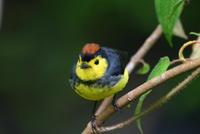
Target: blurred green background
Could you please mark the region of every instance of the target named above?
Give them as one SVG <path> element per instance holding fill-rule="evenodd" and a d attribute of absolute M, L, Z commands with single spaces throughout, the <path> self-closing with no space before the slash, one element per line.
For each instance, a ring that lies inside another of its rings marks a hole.
<path fill-rule="evenodd" d="M 128 52 L 130 56 L 137 50 L 146 38 L 158 24 L 155 13 L 153 0 L 142 0 L 138 1 L 130 0 L 94 0 L 53 0 L 5 0 L 1 9 L 3 13 L 0 35 L 0 55 L 1 67 L 0 104 L 0 134 L 79 134 L 86 124 L 90 119 L 92 108 L 92 102 L 83 99 L 74 92 L 69 85 L 68 80 L 71 66 L 75 61 L 82 46 L 88 42 L 96 42 L 105 46 L 123 50 Z M 199 133 L 199 126 L 200 118 L 198 115 L 200 111 L 200 99 L 199 95 L 200 79 L 198 78 L 181 93 L 168 103 L 158 110 L 144 117 L 143 122 L 144 132 L 148 134 L 186 134 L 190 133 L 195 134 Z M 158 61 L 161 56 L 167 55 L 172 59 L 176 58 L 178 49 L 185 40 L 174 37 L 174 48 L 170 48 L 163 36 L 144 59 L 153 66 Z M 199 9 L 200 1 L 191 0 L 190 4 L 186 6 L 181 18 L 187 34 L 191 31 L 200 32 L 200 17 L 198 13 Z M 176 84 L 184 76 L 180 76 L 158 87 L 146 101 L 145 106 L 149 105 L 161 95 L 167 92 L 168 89 Z M 127 118 L 134 113 L 134 106 L 129 109 L 127 108 L 118 113 L 107 122 L 110 124 Z M 146 76 L 140 76 L 133 74 L 125 92 L 146 80 Z M 117 134 L 126 134 L 139 133 L 135 124 L 123 129 L 111 132 Z"/>

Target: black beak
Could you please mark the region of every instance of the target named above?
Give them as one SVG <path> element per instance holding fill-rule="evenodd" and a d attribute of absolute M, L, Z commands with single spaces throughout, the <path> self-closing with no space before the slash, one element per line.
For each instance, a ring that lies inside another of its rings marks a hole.
<path fill-rule="evenodd" d="M 80 65 L 81 69 L 86 69 L 92 67 L 86 63 L 83 63 Z"/>

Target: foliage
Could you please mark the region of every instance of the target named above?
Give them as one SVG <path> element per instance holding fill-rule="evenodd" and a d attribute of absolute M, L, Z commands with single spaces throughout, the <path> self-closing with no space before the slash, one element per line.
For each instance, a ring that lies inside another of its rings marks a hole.
<path fill-rule="evenodd" d="M 172 41 L 173 29 L 177 21 L 180 16 L 183 9 L 184 1 L 185 0 L 155 0 L 155 6 L 157 15 L 159 22 L 161 25 L 166 38 L 170 45 L 172 46 Z"/>
<path fill-rule="evenodd" d="M 143 62 L 142 64 L 144 65 L 137 71 L 137 74 L 143 75 L 149 72 L 150 68 L 150 65 L 147 63 Z"/>
<path fill-rule="evenodd" d="M 190 32 L 191 35 L 200 36 L 200 33 L 192 32 Z"/>
<path fill-rule="evenodd" d="M 155 77 L 160 75 L 166 71 L 170 64 L 170 61 L 168 57 L 163 57 L 162 59 L 161 57 L 159 61 L 153 69 L 148 77 L 148 80 L 150 80 Z M 135 111 L 135 115 L 139 114 L 141 112 L 144 101 L 146 97 L 150 94 L 152 90 L 149 90 L 149 91 L 143 94 L 139 99 L 139 101 L 136 107 Z M 143 132 L 141 124 L 141 119 L 139 119 L 135 122 L 137 122 L 138 129 L 139 129 L 141 134 L 143 134 Z"/>

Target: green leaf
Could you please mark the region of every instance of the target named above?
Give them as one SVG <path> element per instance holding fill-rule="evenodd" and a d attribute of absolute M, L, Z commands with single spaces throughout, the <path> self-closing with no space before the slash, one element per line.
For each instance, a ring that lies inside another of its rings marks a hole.
<path fill-rule="evenodd" d="M 155 6 L 158 20 L 161 25 L 166 38 L 170 45 L 172 46 L 172 41 L 173 29 L 177 21 L 180 16 L 183 9 L 184 4 L 184 0 L 155 0 Z"/>
<path fill-rule="evenodd" d="M 168 68 L 170 64 L 170 61 L 168 57 L 166 56 L 167 57 L 160 58 L 159 62 L 156 65 L 151 72 L 148 78 L 148 80 L 150 80 L 155 77 L 160 75 L 165 72 Z M 150 90 L 148 91 L 142 95 L 140 96 L 139 101 L 136 107 L 135 112 L 134 114 L 136 115 L 140 113 L 142 109 L 143 104 L 145 99 L 152 90 Z M 143 132 L 141 124 L 141 119 L 139 119 L 136 121 L 137 125 L 137 126 L 141 134 L 143 134 Z"/>
<path fill-rule="evenodd" d="M 170 64 L 170 61 L 168 57 L 166 56 L 161 58 L 160 58 L 159 62 L 157 64 L 153 69 L 150 74 L 148 78 L 148 80 L 150 80 L 155 77 L 160 75 L 166 71 Z"/>
<path fill-rule="evenodd" d="M 150 65 L 144 62 L 142 67 L 137 71 L 137 74 L 143 75 L 149 72 L 150 68 Z"/>
<path fill-rule="evenodd" d="M 192 32 L 190 32 L 190 35 L 200 36 L 200 33 Z"/>

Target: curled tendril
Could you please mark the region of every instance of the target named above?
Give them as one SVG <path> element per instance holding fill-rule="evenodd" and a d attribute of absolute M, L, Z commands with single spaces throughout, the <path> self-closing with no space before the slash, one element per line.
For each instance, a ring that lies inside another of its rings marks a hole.
<path fill-rule="evenodd" d="M 182 45 L 183 46 L 179 49 L 179 53 L 177 54 L 179 54 L 179 58 L 180 60 L 185 62 L 186 60 L 186 59 L 183 54 L 183 50 L 184 51 L 186 47 L 197 44 L 200 44 L 200 42 L 199 42 L 195 40 L 191 41 L 189 41 Z"/>

